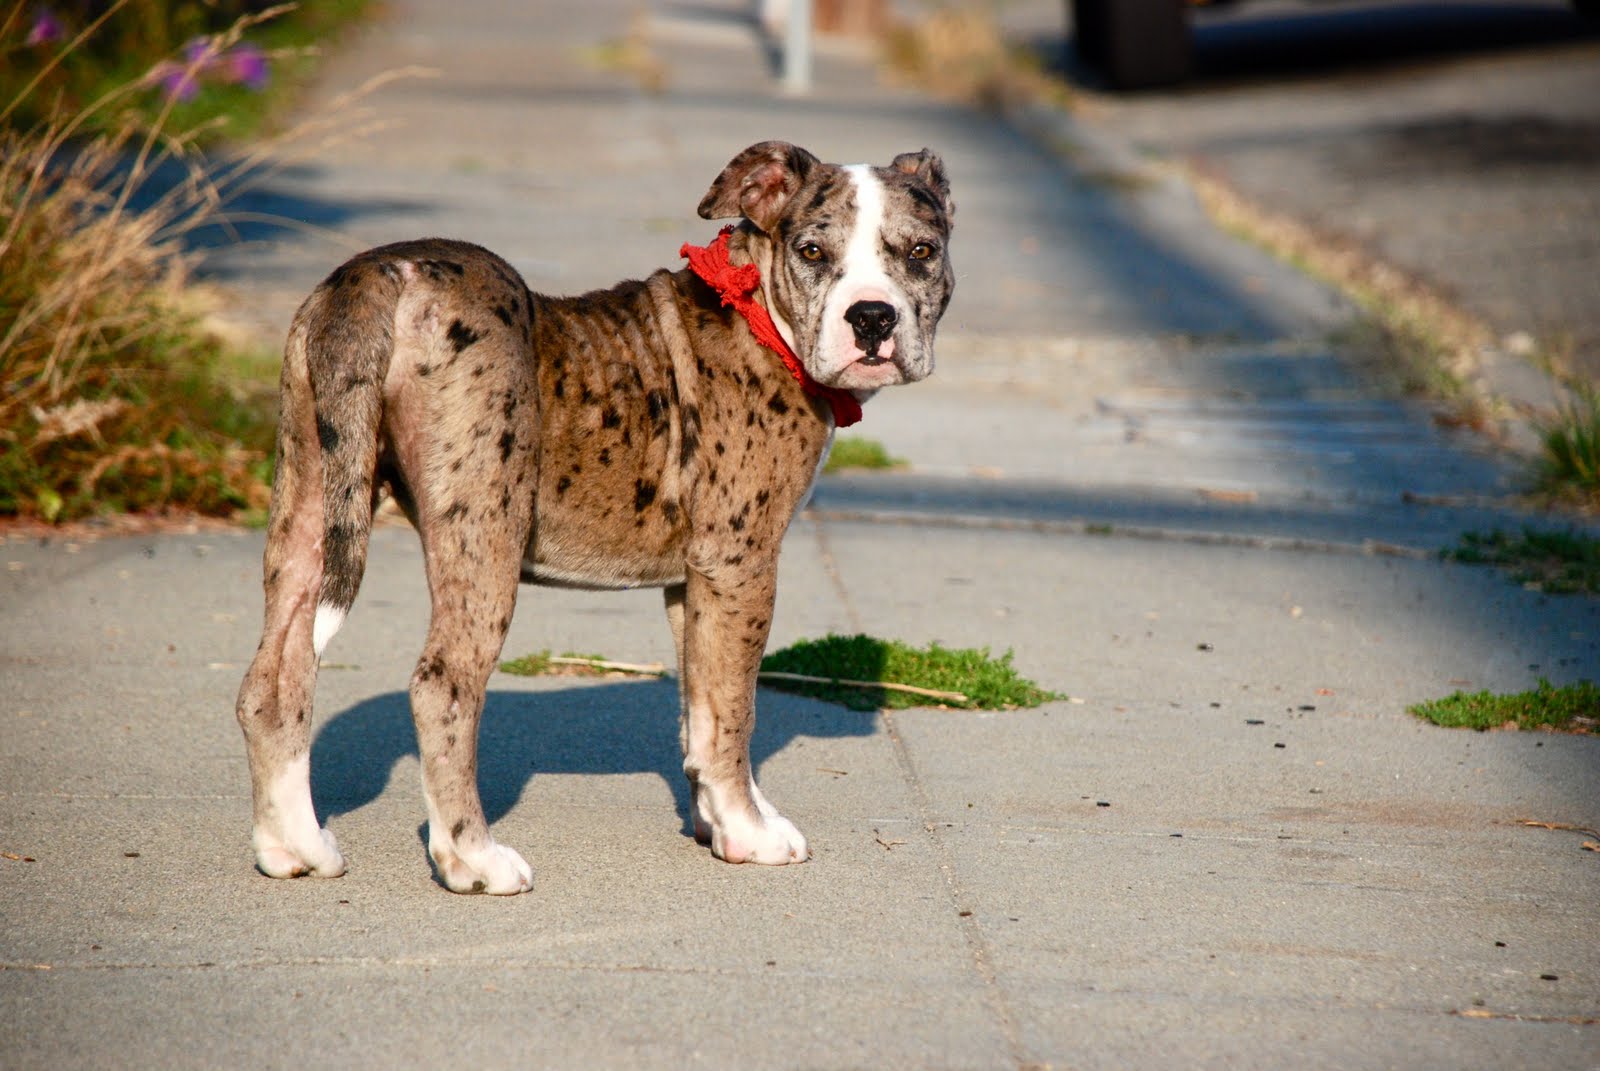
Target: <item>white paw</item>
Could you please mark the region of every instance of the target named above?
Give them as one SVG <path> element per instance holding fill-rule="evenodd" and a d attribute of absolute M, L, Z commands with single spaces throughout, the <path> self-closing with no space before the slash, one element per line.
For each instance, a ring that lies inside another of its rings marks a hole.
<path fill-rule="evenodd" d="M 807 860 L 811 854 L 805 838 L 789 820 L 774 812 L 729 818 L 713 827 L 711 838 L 711 850 L 717 857 L 732 863 L 750 862 L 767 865 L 783 865 Z"/>
<path fill-rule="evenodd" d="M 257 867 L 268 876 L 276 878 L 290 878 L 308 875 L 327 878 L 338 877 L 345 873 L 346 866 L 333 834 L 329 830 L 312 826 L 315 834 L 299 838 L 284 838 L 263 829 L 256 829 L 252 838 Z"/>
<path fill-rule="evenodd" d="M 486 893 L 492 895 L 512 895 L 530 890 L 532 883 L 532 867 L 514 850 L 491 840 L 485 847 L 470 850 L 457 848 L 431 848 L 430 853 L 447 888 L 456 893 Z"/>

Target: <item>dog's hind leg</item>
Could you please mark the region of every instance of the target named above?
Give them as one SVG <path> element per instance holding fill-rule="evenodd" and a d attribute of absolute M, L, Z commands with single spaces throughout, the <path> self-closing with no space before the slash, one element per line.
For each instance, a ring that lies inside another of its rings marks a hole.
<path fill-rule="evenodd" d="M 487 683 L 500 654 L 515 605 L 522 550 L 526 543 L 528 508 L 512 508 L 511 513 L 473 524 L 461 517 L 436 517 L 424 527 L 423 542 L 432 602 L 432 614 L 427 641 L 409 685 L 417 734 L 428 819 L 428 850 L 441 882 L 453 892 L 511 894 L 527 891 L 533 882 L 530 867 L 516 851 L 495 841 L 484 817 L 477 781 L 477 736 Z"/>
<path fill-rule="evenodd" d="M 399 274 L 357 259 L 342 267 L 311 295 L 297 313 L 285 349 L 277 462 L 264 563 L 265 616 L 262 641 L 241 686 L 236 714 L 245 735 L 252 779 L 254 829 L 252 837 L 258 867 L 271 877 L 338 876 L 345 868 L 332 834 L 318 825 L 311 798 L 309 769 L 312 701 L 319 657 L 354 601 L 364 568 L 373 509 L 383 379 L 393 347 L 393 319 L 400 288 Z"/>
<path fill-rule="evenodd" d="M 309 874 L 331 878 L 344 873 L 345 864 L 331 833 L 319 827 L 312 805 L 309 776 L 311 713 L 318 654 L 313 645 L 313 624 L 323 578 L 324 498 L 315 413 L 305 364 L 305 333 L 298 322 L 286 349 L 282 414 L 278 437 L 277 463 L 264 560 L 265 615 L 262 639 L 241 686 L 235 713 L 246 738 L 253 793 L 253 847 L 258 868 L 269 876 L 283 878 Z"/>

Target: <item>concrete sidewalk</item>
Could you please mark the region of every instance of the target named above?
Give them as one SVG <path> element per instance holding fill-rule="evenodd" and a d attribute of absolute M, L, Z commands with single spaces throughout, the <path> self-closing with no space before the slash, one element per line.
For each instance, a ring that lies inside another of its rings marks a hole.
<path fill-rule="evenodd" d="M 1174 190 L 1106 190 L 982 116 L 877 86 L 861 57 L 827 53 L 816 100 L 776 98 L 759 47 L 714 5 L 657 9 L 641 33 L 666 80 L 655 94 L 592 62 L 627 31 L 629 6 L 403 2 L 332 67 L 327 94 L 400 62 L 435 62 L 442 76 L 394 87 L 375 106 L 407 124 L 283 178 L 263 193 L 365 244 L 438 231 L 502 249 L 540 289 L 573 290 L 648 270 L 711 229 L 691 209 L 726 159 L 752 140 L 786 136 L 832 159 L 880 159 L 928 143 L 954 171 L 960 280 L 934 380 L 872 401 L 861 429 L 914 462 L 911 476 L 833 480 L 787 541 L 773 646 L 835 630 L 1013 651 L 1020 670 L 1074 700 L 994 715 L 922 709 L 874 716 L 762 691 L 756 755 L 763 788 L 812 839 L 814 860 L 780 870 L 724 866 L 688 837 L 670 683 L 495 677 L 485 715 L 479 778 L 495 832 L 534 864 L 535 890 L 514 899 L 451 897 L 429 877 L 405 684 L 426 626 L 426 591 L 415 536 L 402 526 L 375 533 L 365 588 L 320 677 L 313 791 L 352 868 L 340 881 L 269 882 L 250 869 L 248 777 L 231 703 L 258 633 L 261 534 L 231 531 L 0 545 L 0 1067 L 121 1067 L 527 1065 L 540 1067 L 1593 1068 L 1600 1044 L 1600 854 L 1581 847 L 1600 823 L 1600 742 L 1591 737 L 1439 731 L 1404 714 L 1406 704 L 1451 691 L 1600 677 L 1600 602 L 1539 596 L 1490 573 L 1417 557 L 1467 528 L 1522 521 L 1496 505 L 1516 479 L 1503 460 L 1379 392 L 1329 340 L 1345 315 L 1335 297 L 1208 230 Z M 632 661 L 671 658 L 658 595 L 525 590 L 506 650 L 595 650 Z M 250 317 L 274 329 L 343 252 L 303 241 L 217 258 Z"/>

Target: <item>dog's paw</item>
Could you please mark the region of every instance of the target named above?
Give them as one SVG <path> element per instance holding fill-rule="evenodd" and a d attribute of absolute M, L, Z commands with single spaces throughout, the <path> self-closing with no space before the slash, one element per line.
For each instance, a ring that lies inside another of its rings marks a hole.
<path fill-rule="evenodd" d="M 275 878 L 292 878 L 308 875 L 327 878 L 339 877 L 345 873 L 346 866 L 333 834 L 325 828 L 314 827 L 314 835 L 299 838 L 297 842 L 260 829 L 253 834 L 253 842 L 257 867 L 263 874 Z"/>
<path fill-rule="evenodd" d="M 710 842 L 713 855 L 730 863 L 755 863 L 767 865 L 781 865 L 806 861 L 811 855 L 805 838 L 791 822 L 777 813 L 764 814 L 758 811 L 754 814 L 725 820 L 712 828 Z"/>
<path fill-rule="evenodd" d="M 453 892 L 468 894 L 512 895 L 528 891 L 532 884 L 532 867 L 514 850 L 491 840 L 484 847 L 476 849 L 432 849 L 430 853 L 444 884 Z"/>

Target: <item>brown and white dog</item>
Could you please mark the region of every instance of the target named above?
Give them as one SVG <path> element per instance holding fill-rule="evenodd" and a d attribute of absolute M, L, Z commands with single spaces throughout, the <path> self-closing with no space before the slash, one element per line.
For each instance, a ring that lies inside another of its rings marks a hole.
<path fill-rule="evenodd" d="M 697 838 L 728 862 L 788 863 L 808 858 L 806 839 L 757 790 L 749 757 L 757 669 L 769 634 L 781 537 L 807 495 L 834 433 L 836 406 L 931 373 L 935 329 L 954 288 L 947 248 L 953 209 L 942 162 L 929 151 L 897 156 L 888 168 L 831 165 L 790 144 L 765 141 L 738 154 L 715 180 L 698 208 L 704 219 L 743 217 L 725 244 L 732 269 L 754 264 L 760 280 L 746 302 L 766 312 L 799 363 L 792 370 L 694 270 L 667 271 L 573 298 L 536 296 L 507 262 L 477 246 L 435 238 L 386 246 L 358 255 L 334 271 L 297 311 L 285 349 L 276 477 L 264 560 L 265 632 L 237 699 L 252 774 L 255 863 L 268 876 L 341 875 L 346 863 L 314 813 L 308 780 L 312 697 L 319 657 L 352 605 L 362 576 L 374 507 L 386 488 L 420 532 L 431 598 L 431 627 L 409 686 L 427 807 L 429 852 L 442 883 L 455 892 L 517 893 L 530 887 L 531 870 L 518 853 L 492 839 L 480 802 L 476 774 L 477 722 L 522 582 L 599 589 L 659 585 L 678 652 L 683 752 Z"/>

